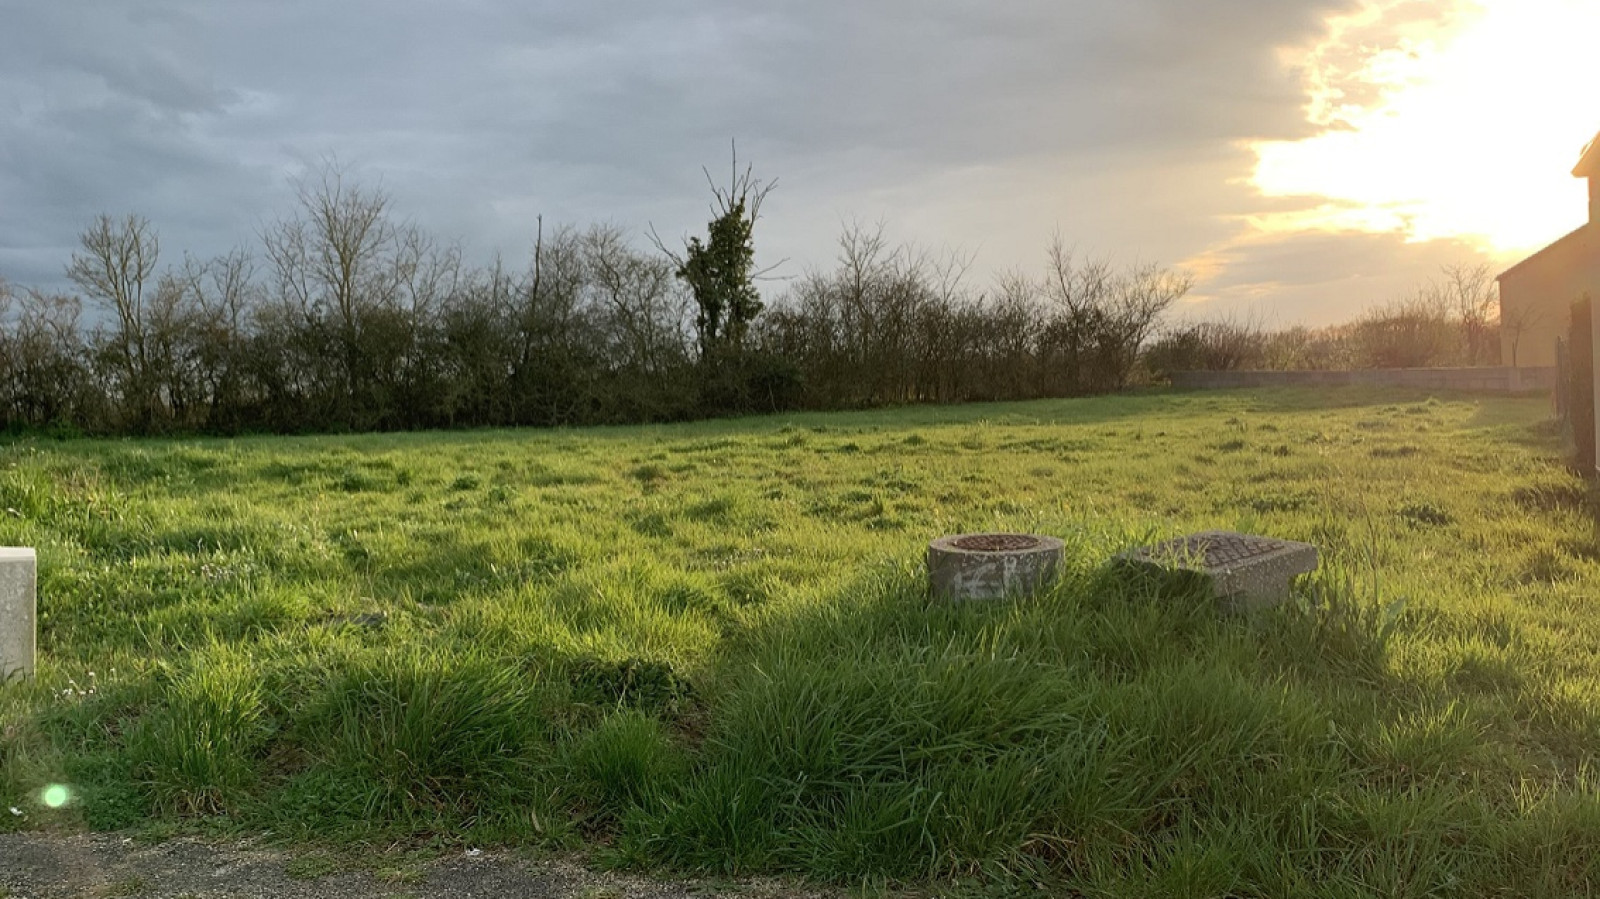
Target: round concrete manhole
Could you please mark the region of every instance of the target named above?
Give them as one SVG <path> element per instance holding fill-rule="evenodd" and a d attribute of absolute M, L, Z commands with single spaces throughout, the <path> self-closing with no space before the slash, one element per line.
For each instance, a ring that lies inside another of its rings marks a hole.
<path fill-rule="evenodd" d="M 953 545 L 960 549 L 977 552 L 1012 552 L 1037 548 L 1041 543 L 1040 538 L 1029 535 L 1015 534 L 977 534 L 954 538 Z"/>
<path fill-rule="evenodd" d="M 989 600 L 1032 593 L 1054 580 L 1058 575 L 1063 556 L 1063 541 L 1053 537 L 1010 533 L 986 533 L 946 536 L 930 542 L 927 556 L 928 571 L 934 597 L 946 600 Z"/>

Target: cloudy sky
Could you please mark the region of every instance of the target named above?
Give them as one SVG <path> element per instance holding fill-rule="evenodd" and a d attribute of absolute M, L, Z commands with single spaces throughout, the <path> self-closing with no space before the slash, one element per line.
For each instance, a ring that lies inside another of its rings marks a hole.
<path fill-rule="evenodd" d="M 761 257 L 789 276 L 829 264 L 844 222 L 882 223 L 893 240 L 972 253 L 979 282 L 1004 269 L 1036 269 L 1053 231 L 1082 252 L 1187 267 L 1200 278 L 1186 315 L 1247 314 L 1275 323 L 1328 323 L 1400 295 L 1447 264 L 1483 261 L 1499 267 L 1582 223 L 1586 194 L 1567 172 L 1600 124 L 1600 94 L 1593 90 L 1592 36 L 1600 31 L 1600 0 L 595 0 L 227 0 L 0 0 L 0 276 L 20 285 L 57 286 L 79 229 L 98 212 L 143 214 L 158 228 L 167 261 L 253 244 L 264 225 L 292 210 L 292 179 L 329 156 L 392 196 L 397 211 L 443 237 L 460 240 L 471 259 L 525 258 L 536 223 L 605 221 L 673 236 L 704 227 L 709 197 L 701 167 L 725 172 L 731 139 L 759 177 L 778 180 L 756 234 Z"/>

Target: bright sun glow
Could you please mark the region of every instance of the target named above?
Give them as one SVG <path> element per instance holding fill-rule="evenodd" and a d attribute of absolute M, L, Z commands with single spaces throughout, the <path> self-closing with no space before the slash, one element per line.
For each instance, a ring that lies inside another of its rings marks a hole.
<path fill-rule="evenodd" d="M 1595 39 L 1600 33 L 1600 3 L 1595 0 L 1370 0 L 1361 13 L 1332 20 L 1326 41 L 1292 53 L 1288 61 L 1304 72 L 1311 98 L 1307 117 L 1330 130 L 1304 141 L 1260 143 L 1255 183 L 1268 197 L 1311 197 L 1311 208 L 1259 217 L 1255 224 L 1268 231 L 1320 228 L 1402 232 L 1415 241 L 1454 236 L 1482 242 L 1490 251 L 1519 252 L 1539 247 L 1586 221 L 1587 192 L 1570 174 L 1585 142 L 1600 128 L 1600 91 L 1596 91 Z"/>

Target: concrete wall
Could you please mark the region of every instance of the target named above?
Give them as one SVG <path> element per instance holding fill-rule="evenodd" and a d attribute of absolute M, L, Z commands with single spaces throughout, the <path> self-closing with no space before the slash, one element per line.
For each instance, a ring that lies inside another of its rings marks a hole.
<path fill-rule="evenodd" d="M 1511 369 L 1502 367 L 1390 369 L 1323 371 L 1208 371 L 1174 372 L 1171 376 L 1173 386 L 1183 389 L 1217 389 L 1259 387 L 1296 387 L 1361 385 L 1410 387 L 1433 390 L 1452 390 L 1501 393 L 1548 391 L 1556 385 L 1556 368 L 1549 366 Z"/>

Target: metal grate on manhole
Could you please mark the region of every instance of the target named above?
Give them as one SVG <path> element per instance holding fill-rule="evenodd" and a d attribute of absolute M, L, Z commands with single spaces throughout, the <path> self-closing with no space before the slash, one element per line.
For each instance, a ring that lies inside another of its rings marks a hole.
<path fill-rule="evenodd" d="M 981 534 L 962 537 L 952 542 L 957 549 L 978 552 L 1013 552 L 1038 548 L 1042 544 L 1038 538 L 1026 535 L 1014 534 Z"/>
<path fill-rule="evenodd" d="M 1285 547 L 1283 542 L 1264 538 L 1213 534 L 1209 535 L 1197 535 L 1172 541 L 1161 548 L 1164 552 L 1178 557 L 1200 561 L 1208 568 L 1223 567 L 1275 552 Z"/>

